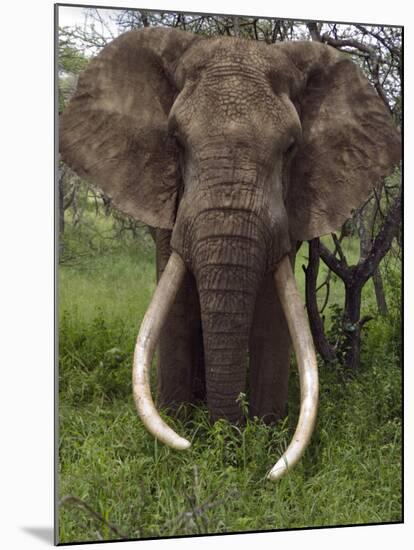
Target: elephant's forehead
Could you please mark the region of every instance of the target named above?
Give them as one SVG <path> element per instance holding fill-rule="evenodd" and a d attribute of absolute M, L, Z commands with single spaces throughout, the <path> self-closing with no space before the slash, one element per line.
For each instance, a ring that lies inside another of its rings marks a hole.
<path fill-rule="evenodd" d="M 206 66 L 202 76 L 203 82 L 212 86 L 219 85 L 222 87 L 226 85 L 230 86 L 256 86 L 267 82 L 267 72 L 264 63 L 253 64 L 250 60 L 240 56 L 232 56 L 226 55 L 218 59 L 216 58 L 211 61 Z"/>
<path fill-rule="evenodd" d="M 270 65 L 270 61 L 266 46 L 257 42 L 239 39 L 228 39 L 230 40 L 221 39 L 212 46 L 207 66 L 222 65 L 231 64 L 243 66 L 248 66 L 257 69 L 257 71 L 264 71 L 268 69 Z"/>
<path fill-rule="evenodd" d="M 263 111 L 267 112 L 275 106 L 276 98 L 272 92 L 270 84 L 263 71 L 250 65 L 227 60 L 224 65 L 214 63 L 205 70 L 198 89 L 197 98 L 210 104 L 210 117 L 215 110 L 217 116 L 228 115 L 247 115 L 251 112 L 253 105 L 256 112 Z"/>
<path fill-rule="evenodd" d="M 247 78 L 258 80 L 262 79 L 272 68 L 272 62 L 264 44 L 259 44 L 256 42 L 238 39 L 221 39 L 217 40 L 212 40 L 208 47 L 201 54 L 203 57 L 203 73 L 206 78 L 223 78 L 227 76 L 239 76 L 243 75 Z"/>
<path fill-rule="evenodd" d="M 243 115 L 249 112 L 254 104 L 256 110 L 267 110 L 274 105 L 276 99 L 272 91 L 269 78 L 271 67 L 267 58 L 260 49 L 245 47 L 245 41 L 240 41 L 244 48 L 218 48 L 206 63 L 201 75 L 198 90 L 203 100 L 211 103 L 211 108 L 219 109 L 219 116 L 223 114 L 223 109 L 226 114 Z"/>
<path fill-rule="evenodd" d="M 193 116 L 207 118 L 203 124 L 212 125 L 229 120 L 244 121 L 251 124 L 253 118 L 260 125 L 266 120 L 281 124 L 282 113 L 285 109 L 285 102 L 274 89 L 274 82 L 279 79 L 285 82 L 280 91 L 284 93 L 288 86 L 290 60 L 283 54 L 265 44 L 241 39 L 228 38 L 220 38 L 203 41 L 192 50 L 191 55 L 184 62 L 187 75 L 192 77 L 188 86 L 189 94 L 185 104 L 186 113 L 181 109 L 181 119 L 190 120 Z"/>
<path fill-rule="evenodd" d="M 270 79 L 274 82 L 276 80 L 284 81 L 288 85 L 292 77 L 292 64 L 289 58 L 279 49 L 261 42 L 230 37 L 222 37 L 203 41 L 194 48 L 185 62 L 187 74 L 197 74 L 199 80 L 223 91 L 227 88 L 241 87 L 248 89 L 254 86 L 268 86 Z"/>

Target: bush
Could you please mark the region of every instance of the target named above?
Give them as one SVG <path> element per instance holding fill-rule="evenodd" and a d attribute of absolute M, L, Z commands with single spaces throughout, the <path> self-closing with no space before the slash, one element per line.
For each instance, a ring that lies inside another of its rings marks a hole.
<path fill-rule="evenodd" d="M 74 404 L 86 403 L 96 399 L 100 401 L 129 396 L 131 389 L 131 351 L 125 349 L 125 329 L 124 322 L 120 319 L 115 319 L 108 325 L 101 312 L 93 319 L 92 323 L 80 323 L 77 316 L 64 311 L 62 315 L 60 326 L 60 339 L 59 388 L 62 401 Z"/>

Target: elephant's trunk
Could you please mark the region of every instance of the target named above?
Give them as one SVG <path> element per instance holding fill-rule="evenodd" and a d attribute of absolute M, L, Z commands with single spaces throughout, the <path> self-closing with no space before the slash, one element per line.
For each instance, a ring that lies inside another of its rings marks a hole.
<path fill-rule="evenodd" d="M 238 398 L 241 392 L 245 392 L 246 384 L 248 343 L 257 292 L 264 273 L 266 254 L 263 223 L 256 214 L 244 209 L 210 209 L 200 213 L 191 231 L 192 245 L 192 269 L 196 279 L 200 303 L 201 317 L 203 330 L 207 401 L 211 419 L 225 418 L 234 423 L 241 421 L 242 411 Z"/>

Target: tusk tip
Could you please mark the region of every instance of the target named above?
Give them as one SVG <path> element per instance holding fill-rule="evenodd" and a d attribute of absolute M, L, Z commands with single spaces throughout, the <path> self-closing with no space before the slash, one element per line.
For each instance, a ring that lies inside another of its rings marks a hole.
<path fill-rule="evenodd" d="M 289 469 L 288 466 L 287 461 L 283 455 L 273 467 L 267 475 L 267 479 L 271 481 L 276 481 L 282 477 L 287 473 Z"/>
<path fill-rule="evenodd" d="M 174 449 L 179 450 L 186 450 L 190 448 L 191 447 L 191 443 L 187 440 L 183 438 L 180 438 L 173 446 Z"/>

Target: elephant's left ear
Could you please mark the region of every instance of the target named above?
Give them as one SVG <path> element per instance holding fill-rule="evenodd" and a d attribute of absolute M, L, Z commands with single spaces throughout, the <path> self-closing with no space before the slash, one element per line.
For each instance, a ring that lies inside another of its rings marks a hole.
<path fill-rule="evenodd" d="M 175 218 L 180 177 L 178 162 L 178 150 L 174 141 L 168 138 L 167 126 L 168 116 L 177 91 L 174 81 L 174 72 L 181 57 L 200 37 L 174 29 L 151 28 L 131 31 L 120 36 L 103 49 L 80 76 L 76 93 L 60 117 L 59 142 L 62 159 L 81 176 L 103 190 L 112 200 L 115 206 L 136 219 L 155 227 L 172 228 Z"/>
<path fill-rule="evenodd" d="M 285 52 L 298 70 L 302 80 L 296 100 L 301 121 L 303 141 L 292 163 L 287 201 L 291 237 L 297 240 L 308 240 L 336 230 L 350 217 L 352 210 L 359 207 L 382 178 L 390 174 L 401 159 L 401 138 L 388 109 L 373 87 L 355 63 L 329 46 L 313 42 L 294 42 L 276 46 Z"/>

